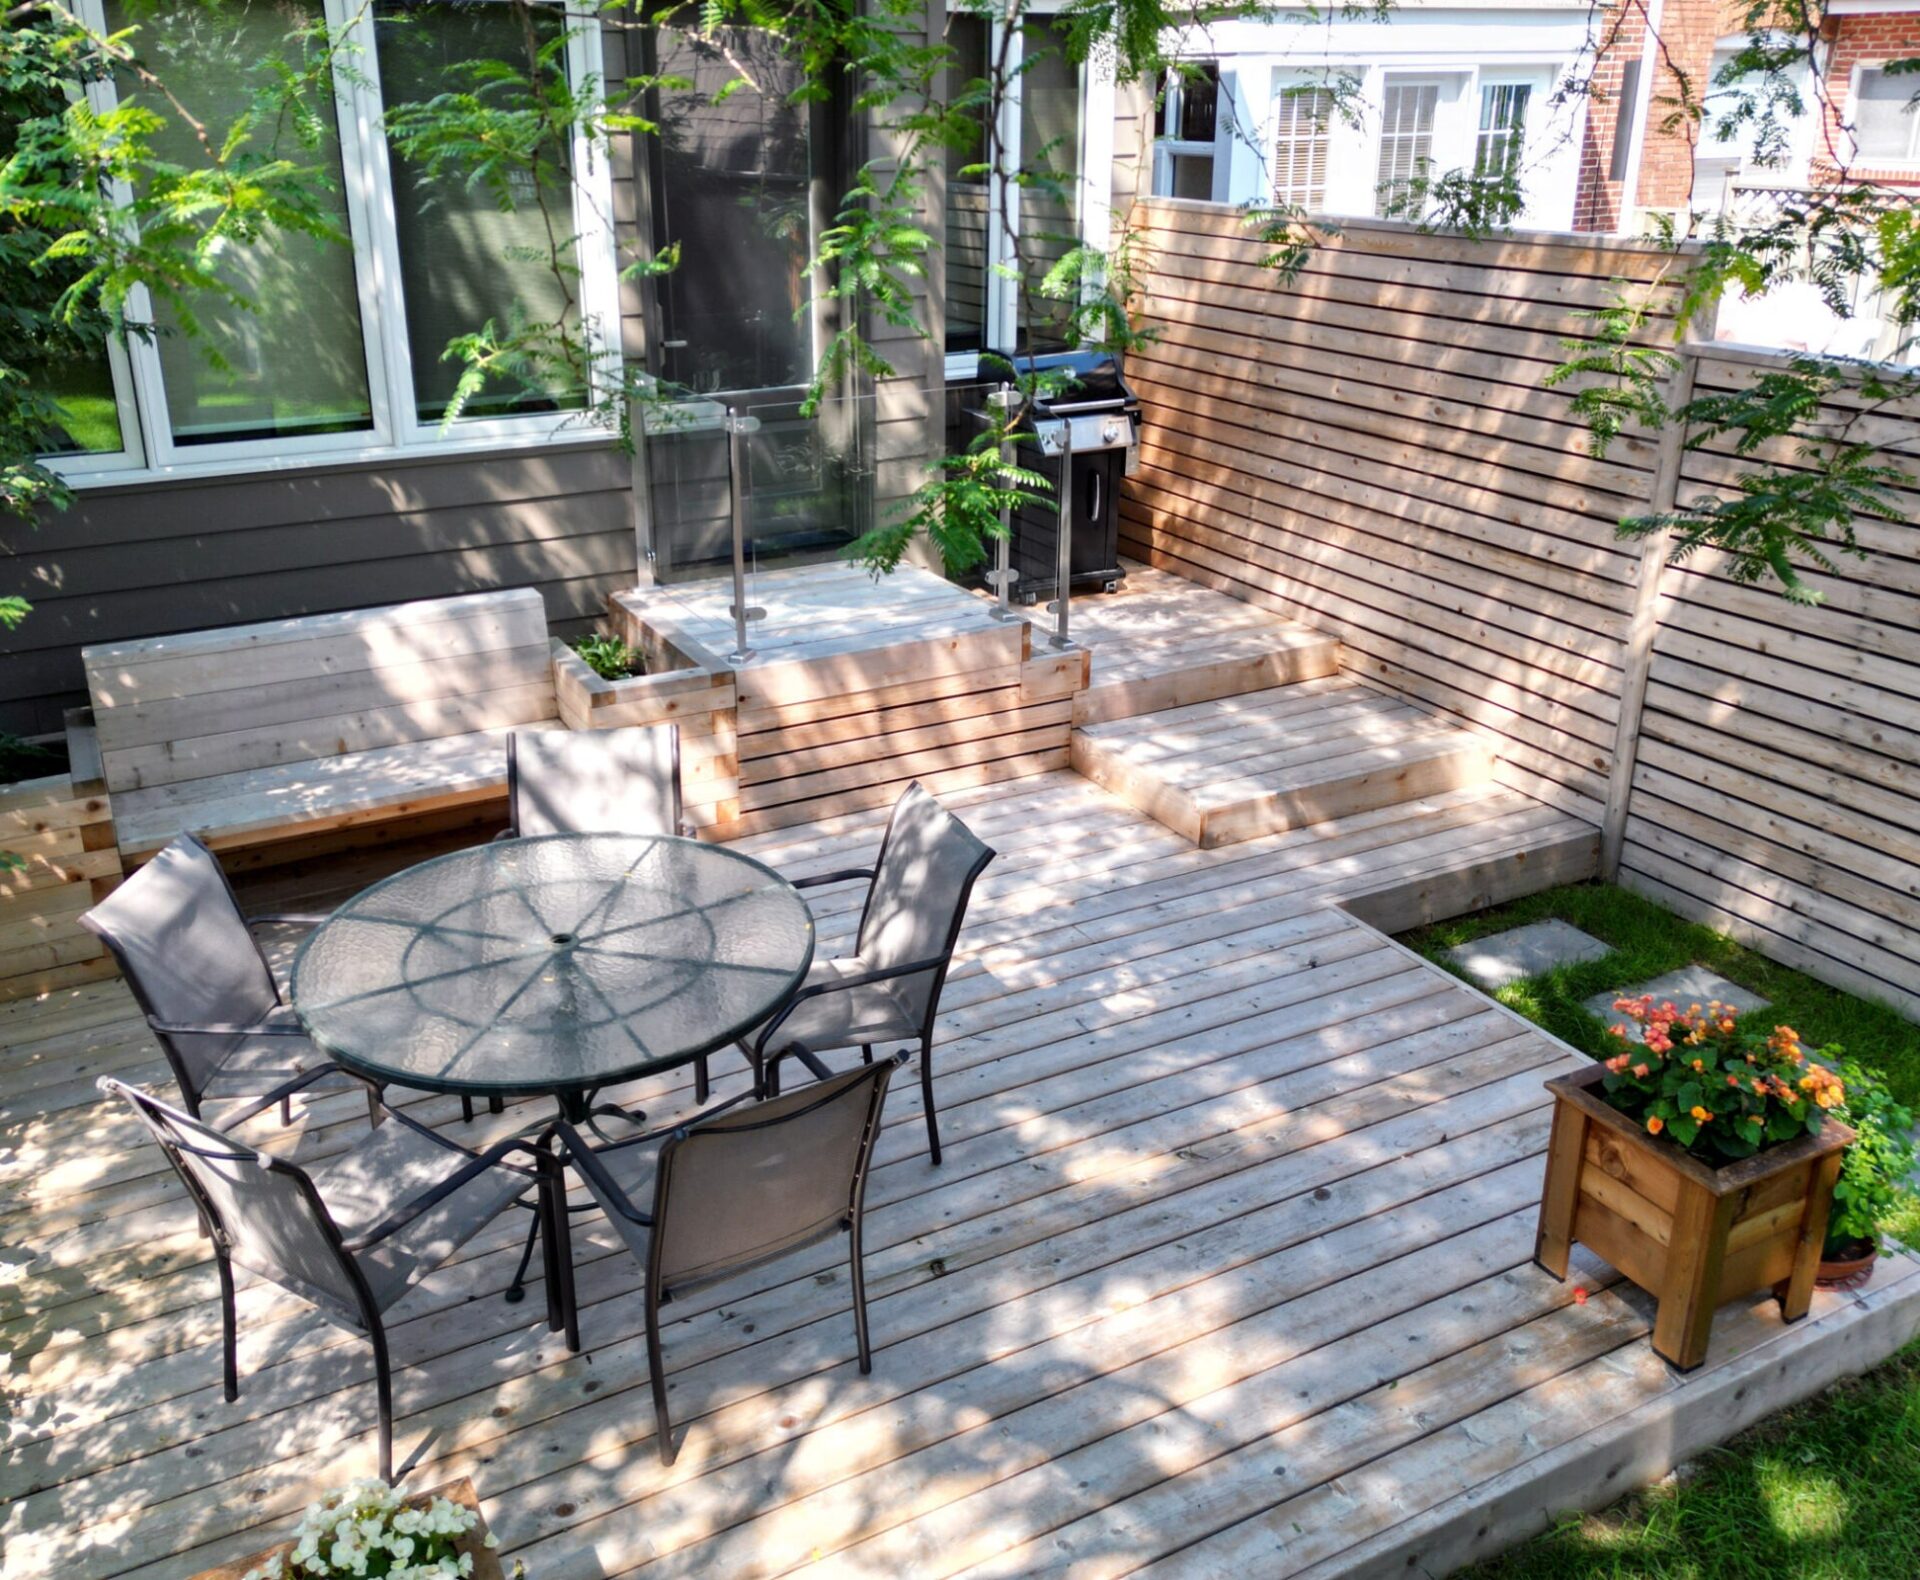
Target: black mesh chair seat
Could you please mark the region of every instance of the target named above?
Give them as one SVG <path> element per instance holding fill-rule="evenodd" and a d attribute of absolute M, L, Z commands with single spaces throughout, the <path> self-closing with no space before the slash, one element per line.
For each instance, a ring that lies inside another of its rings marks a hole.
<path fill-rule="evenodd" d="M 344 1240 L 350 1242 L 372 1230 L 404 1203 L 426 1197 L 467 1168 L 472 1155 L 437 1142 L 407 1123 L 380 1125 L 346 1154 L 313 1171 L 311 1178 Z M 527 1179 L 515 1171 L 496 1169 L 469 1176 L 442 1200 L 386 1238 L 356 1254 L 378 1309 L 384 1312 L 410 1288 L 442 1264 L 527 1189 Z"/>
<path fill-rule="evenodd" d="M 270 1088 L 315 1072 L 326 1072 L 328 1077 L 305 1090 L 342 1090 L 362 1085 L 357 1079 L 332 1067 L 332 1062 L 311 1043 L 292 1008 L 282 1005 L 260 1018 L 257 1035 L 242 1034 L 226 1040 L 218 1062 L 203 1079 L 201 1098 L 230 1099 L 256 1096 Z"/>
<path fill-rule="evenodd" d="M 324 1315 L 369 1338 L 374 1350 L 379 1419 L 380 1474 L 392 1481 L 392 1390 L 383 1314 L 415 1284 L 444 1262 L 537 1180 L 550 1180 L 542 1155 L 518 1137 L 474 1154 L 394 1113 L 345 1154 L 310 1172 L 108 1076 L 99 1088 L 126 1101 L 159 1144 L 192 1198 L 213 1246 L 222 1299 L 225 1399 L 238 1397 L 235 1265 L 304 1298 Z M 232 1120 L 236 1125 L 282 1099 L 275 1091 Z M 541 1190 L 543 1217 L 563 1211 L 553 1190 Z M 530 1154 L 534 1172 L 506 1161 L 515 1150 Z"/>
<path fill-rule="evenodd" d="M 675 1458 L 660 1338 L 659 1308 L 691 1290 L 740 1274 L 843 1233 L 847 1235 L 858 1356 L 862 1373 L 871 1370 L 862 1251 L 865 1184 L 889 1082 L 904 1054 L 765 1101 L 735 1099 L 668 1131 L 592 1148 L 566 1123 L 556 1128 L 572 1162 L 634 1256 L 646 1267 L 645 1314 L 658 1448 L 663 1464 Z"/>
<path fill-rule="evenodd" d="M 920 1017 L 891 980 L 856 981 L 867 968 L 858 958 L 815 960 L 802 986 L 797 1004 L 778 1026 L 777 1046 L 799 1045 L 815 1051 L 915 1039 L 921 1034 Z"/>

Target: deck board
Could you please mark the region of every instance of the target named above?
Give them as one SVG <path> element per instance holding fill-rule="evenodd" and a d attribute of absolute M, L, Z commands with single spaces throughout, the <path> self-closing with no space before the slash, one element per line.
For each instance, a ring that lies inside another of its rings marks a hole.
<path fill-rule="evenodd" d="M 575 1230 L 585 1355 L 569 1357 L 528 1304 L 502 1303 L 521 1224 L 503 1219 L 397 1309 L 398 1451 L 421 1483 L 470 1474 L 506 1550 L 544 1580 L 626 1573 L 1036 1573 L 1337 1572 L 1341 1553 L 1392 1537 L 1382 1519 L 1435 1513 L 1589 1423 L 1659 1403 L 1645 1363 L 1646 1302 L 1589 1263 L 1586 1305 L 1528 1263 L 1548 1114 L 1541 1082 L 1577 1056 L 1338 909 L 1339 899 L 1569 839 L 1571 820 L 1508 792 L 1459 792 L 1204 852 L 1079 779 L 1058 774 L 959 793 L 951 804 L 1003 852 L 981 884 L 944 1005 L 935 1066 L 949 1161 L 927 1165 L 915 1082 L 895 1087 L 868 1197 L 874 1373 L 858 1375 L 842 1267 L 826 1247 L 682 1305 L 665 1341 L 683 1447 L 671 1470 L 654 1460 L 636 1266 L 596 1215 Z M 129 1124 L 85 1095 L 95 1072 L 164 1079 L 121 985 L 101 983 L 0 1015 L 0 1213 L 17 1272 L 0 1290 L 0 1340 L 13 1354 L 0 1574 L 178 1577 L 260 1546 L 320 1488 L 372 1466 L 369 1351 L 268 1286 L 242 1291 L 242 1397 L 220 1400 L 214 1282 L 183 1197 Z M 872 850 L 885 815 L 865 812 L 755 837 L 744 846 L 798 876 Z M 347 1096 L 317 1100 L 297 1124 L 296 1156 L 320 1158 L 350 1142 L 363 1122 Z M 850 942 L 861 894 L 853 884 L 812 892 L 828 952 Z M 1788 1337 L 1759 1309 L 1726 1313 L 1728 1360 Z M 633 1089 L 656 1115 L 691 1105 L 686 1082 L 665 1077 Z M 1420 1497 L 1367 1495 L 1403 1474 L 1419 1475 Z M 457 1124 L 455 1104 L 421 1096 L 421 1118 Z"/>

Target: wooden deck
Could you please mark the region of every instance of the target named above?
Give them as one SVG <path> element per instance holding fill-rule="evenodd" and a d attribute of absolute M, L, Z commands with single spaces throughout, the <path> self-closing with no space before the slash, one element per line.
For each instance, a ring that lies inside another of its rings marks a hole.
<path fill-rule="evenodd" d="M 1591 829 L 1511 792 L 1457 792 L 1205 851 L 1071 774 L 1055 773 L 947 798 L 1002 853 L 981 884 L 946 999 L 937 1066 L 948 1162 L 928 1166 L 913 1082 L 896 1087 L 869 1201 L 874 1372 L 857 1374 L 842 1265 L 812 1254 L 683 1306 L 665 1339 L 683 1447 L 670 1471 L 654 1459 L 635 1266 L 596 1216 L 576 1230 L 586 1353 L 571 1358 L 537 1320 L 542 1302 L 502 1303 L 521 1224 L 504 1219 L 395 1313 L 400 1455 L 419 1486 L 470 1475 L 505 1549 L 540 1580 L 628 1573 L 712 1575 L 1227 1574 L 1435 1573 L 1563 1507 L 1605 1499 L 1795 1394 L 1884 1355 L 1920 1322 L 1914 1264 L 1889 1264 L 1862 1297 L 1819 1296 L 1810 1321 L 1784 1330 L 1768 1304 L 1723 1312 L 1710 1365 L 1682 1380 L 1649 1353 L 1647 1302 L 1589 1266 L 1584 1303 L 1529 1264 L 1547 1118 L 1542 1081 L 1578 1056 L 1363 925 L 1334 902 L 1370 892 L 1369 914 L 1401 921 L 1591 867 Z M 123 987 L 103 983 L 0 1011 L 0 1166 L 10 1274 L 0 1296 L 12 1366 L 0 1530 L 5 1576 L 180 1577 L 263 1544 L 321 1488 L 372 1469 L 369 1352 L 266 1287 L 242 1292 L 242 1398 L 221 1402 L 214 1279 L 182 1193 L 124 1115 L 95 1101 L 96 1075 L 165 1079 Z M 885 815 L 878 810 L 756 836 L 745 845 L 797 876 L 870 852 Z M 365 1123 L 343 1097 L 321 1101 L 298 1125 L 300 1155 L 323 1157 Z M 823 949 L 846 945 L 860 898 L 847 887 L 819 892 Z M 638 1092 L 661 1115 L 690 1094 L 659 1083 Z M 420 1116 L 457 1124 L 453 1103 L 426 1099 Z"/>

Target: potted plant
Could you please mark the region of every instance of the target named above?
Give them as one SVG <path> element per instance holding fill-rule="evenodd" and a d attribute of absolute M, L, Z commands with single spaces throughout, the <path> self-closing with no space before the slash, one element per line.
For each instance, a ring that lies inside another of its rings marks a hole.
<path fill-rule="evenodd" d="M 1717 1002 L 1684 1010 L 1646 998 L 1617 1000 L 1615 1008 L 1642 1028 L 1644 1047 L 1630 1046 L 1626 1025 L 1613 1027 L 1623 1049 L 1591 1069 L 1547 1082 L 1555 1103 L 1535 1260 L 1564 1279 L 1573 1243 L 1582 1243 L 1659 1301 L 1652 1347 L 1683 1370 L 1705 1361 L 1714 1309 L 1728 1300 L 1772 1288 L 1790 1322 L 1808 1310 L 1843 1151 L 1854 1133 L 1833 1115 L 1846 1099 L 1843 1078 L 1808 1055 L 1790 1026 L 1762 1034 L 1742 1031 L 1731 1008 Z"/>
<path fill-rule="evenodd" d="M 1843 1103 L 1834 1111 L 1855 1133 L 1843 1156 L 1817 1279 L 1822 1285 L 1855 1287 L 1867 1281 L 1895 1223 L 1917 1200 L 1911 1183 L 1917 1151 L 1911 1135 L 1913 1112 L 1896 1101 L 1882 1078 L 1853 1060 L 1841 1059 L 1836 1070 L 1846 1089 Z"/>
<path fill-rule="evenodd" d="M 464 1479 L 411 1497 L 380 1480 L 369 1478 L 337 1490 L 307 1508 L 291 1541 L 199 1576 L 200 1580 L 329 1580 L 333 1577 L 381 1577 L 385 1580 L 444 1580 L 448 1575 L 478 1580 L 501 1580 L 501 1567 L 493 1552 L 497 1540 L 486 1531 L 472 1484 Z"/>

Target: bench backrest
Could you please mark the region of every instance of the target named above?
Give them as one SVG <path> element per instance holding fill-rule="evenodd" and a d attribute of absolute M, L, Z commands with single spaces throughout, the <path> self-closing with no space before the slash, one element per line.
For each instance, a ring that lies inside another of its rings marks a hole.
<path fill-rule="evenodd" d="M 82 654 L 92 700 L 104 774 L 110 791 L 120 792 L 555 718 L 556 712 L 544 607 L 537 591 L 514 589 L 89 647 Z"/>

